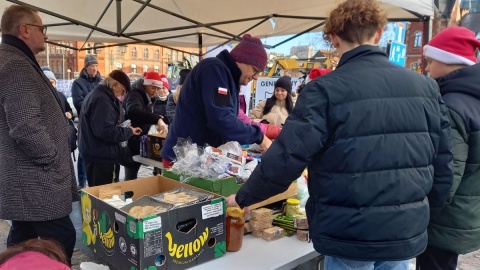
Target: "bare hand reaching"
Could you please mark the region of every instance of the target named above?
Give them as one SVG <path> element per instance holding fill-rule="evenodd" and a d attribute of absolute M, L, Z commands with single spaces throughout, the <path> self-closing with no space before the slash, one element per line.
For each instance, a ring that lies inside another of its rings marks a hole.
<path fill-rule="evenodd" d="M 157 124 L 157 131 L 160 133 L 167 133 L 168 131 L 168 125 L 166 125 L 164 121 L 160 118 Z"/>
<path fill-rule="evenodd" d="M 141 128 L 135 127 L 130 127 L 132 130 L 134 135 L 140 135 L 142 131 Z"/>

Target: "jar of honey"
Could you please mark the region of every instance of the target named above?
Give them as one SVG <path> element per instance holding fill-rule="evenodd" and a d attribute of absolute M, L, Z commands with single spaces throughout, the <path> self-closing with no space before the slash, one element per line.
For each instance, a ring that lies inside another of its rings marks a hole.
<path fill-rule="evenodd" d="M 299 214 L 300 214 L 300 200 L 292 198 L 288 199 L 287 198 L 285 209 L 285 215 L 289 217 L 294 217 Z"/>
<path fill-rule="evenodd" d="M 227 216 L 226 219 L 226 250 L 230 252 L 234 252 L 240 250 L 243 242 L 244 228 L 245 221 L 244 216 L 244 210 L 237 207 L 228 207 L 226 211 Z"/>

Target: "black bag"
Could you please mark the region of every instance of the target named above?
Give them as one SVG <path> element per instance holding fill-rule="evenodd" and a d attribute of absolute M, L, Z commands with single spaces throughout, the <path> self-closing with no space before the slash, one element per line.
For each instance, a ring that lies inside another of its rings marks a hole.
<path fill-rule="evenodd" d="M 126 142 L 123 142 L 118 144 L 119 152 L 119 163 L 124 166 L 128 166 L 130 164 L 135 162 L 132 157 L 131 151 L 130 150 Z"/>
<path fill-rule="evenodd" d="M 74 125 L 74 123 L 72 120 L 68 120 L 68 125 L 67 125 L 69 133 L 69 141 L 70 151 L 73 152 L 77 149 L 77 130 Z"/>

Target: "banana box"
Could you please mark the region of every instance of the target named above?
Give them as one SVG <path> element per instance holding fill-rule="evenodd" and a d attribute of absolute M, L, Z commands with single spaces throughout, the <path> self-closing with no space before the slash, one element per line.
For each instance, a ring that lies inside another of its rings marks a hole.
<path fill-rule="evenodd" d="M 138 218 L 132 216 L 123 210 L 129 207 L 117 208 L 99 199 L 99 186 L 83 189 L 81 193 L 82 223 L 82 235 L 83 243 L 105 262 L 120 270 L 185 269 L 225 255 L 226 250 L 225 227 L 225 198 L 212 193 L 213 198 L 195 204 L 182 207 L 174 207 L 163 212 Z M 146 178 L 116 183 L 102 186 L 102 188 L 121 188 L 123 194 L 133 195 L 133 202 L 145 195 L 151 196 L 163 192 L 182 187 L 197 190 L 204 193 L 207 191 L 161 176 L 155 176 Z"/>

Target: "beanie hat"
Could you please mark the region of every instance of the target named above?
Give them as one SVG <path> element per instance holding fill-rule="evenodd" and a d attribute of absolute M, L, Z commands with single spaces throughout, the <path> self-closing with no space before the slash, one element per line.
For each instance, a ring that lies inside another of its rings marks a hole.
<path fill-rule="evenodd" d="M 265 50 L 259 38 L 251 37 L 249 34 L 245 34 L 240 42 L 230 53 L 236 62 L 251 65 L 261 70 L 265 69 L 267 62 L 267 55 Z"/>
<path fill-rule="evenodd" d="M 183 85 L 186 79 L 186 78 L 190 72 L 192 70 L 188 69 L 182 69 L 179 74 L 180 78 L 179 83 L 179 85 Z"/>
<path fill-rule="evenodd" d="M 53 79 L 56 83 L 57 81 L 57 80 L 53 72 L 49 70 L 44 70 L 43 72 L 48 79 Z"/>
<path fill-rule="evenodd" d="M 326 75 L 327 74 L 331 72 L 331 69 L 329 69 L 315 68 L 311 70 L 308 77 L 306 78 L 305 83 L 307 83 L 316 78 L 320 76 Z"/>
<path fill-rule="evenodd" d="M 114 79 L 125 87 L 126 91 L 126 92 L 130 92 L 131 90 L 130 80 L 128 76 L 122 71 L 118 70 L 113 70 L 108 76 Z"/>
<path fill-rule="evenodd" d="M 476 61 L 475 54 L 476 49 L 480 47 L 480 41 L 476 39 L 475 33 L 467 28 L 458 26 L 452 26 L 445 29 L 431 39 L 429 43 L 423 47 L 424 56 L 446 64 L 453 64 L 474 65 Z"/>
<path fill-rule="evenodd" d="M 162 80 L 163 86 L 165 86 L 170 92 L 170 88 L 169 83 L 166 77 L 165 75 L 162 76 L 165 76 L 165 77 L 161 77 L 161 82 Z"/>
<path fill-rule="evenodd" d="M 146 85 L 151 85 L 156 87 L 160 87 L 164 86 L 161 76 L 156 72 L 152 71 L 151 72 L 147 72 L 145 73 L 143 85 L 148 86 Z"/>
<path fill-rule="evenodd" d="M 50 67 L 48 66 L 42 66 L 41 69 L 43 71 L 48 70 L 46 71 L 51 71 Z"/>
<path fill-rule="evenodd" d="M 84 67 L 87 67 L 93 64 L 98 64 L 97 58 L 93 55 L 86 55 L 84 62 Z"/>
<path fill-rule="evenodd" d="M 288 93 L 291 93 L 292 89 L 292 85 L 291 78 L 288 76 L 282 76 L 276 81 L 274 86 L 275 88 L 280 87 L 286 90 L 287 90 Z"/>

